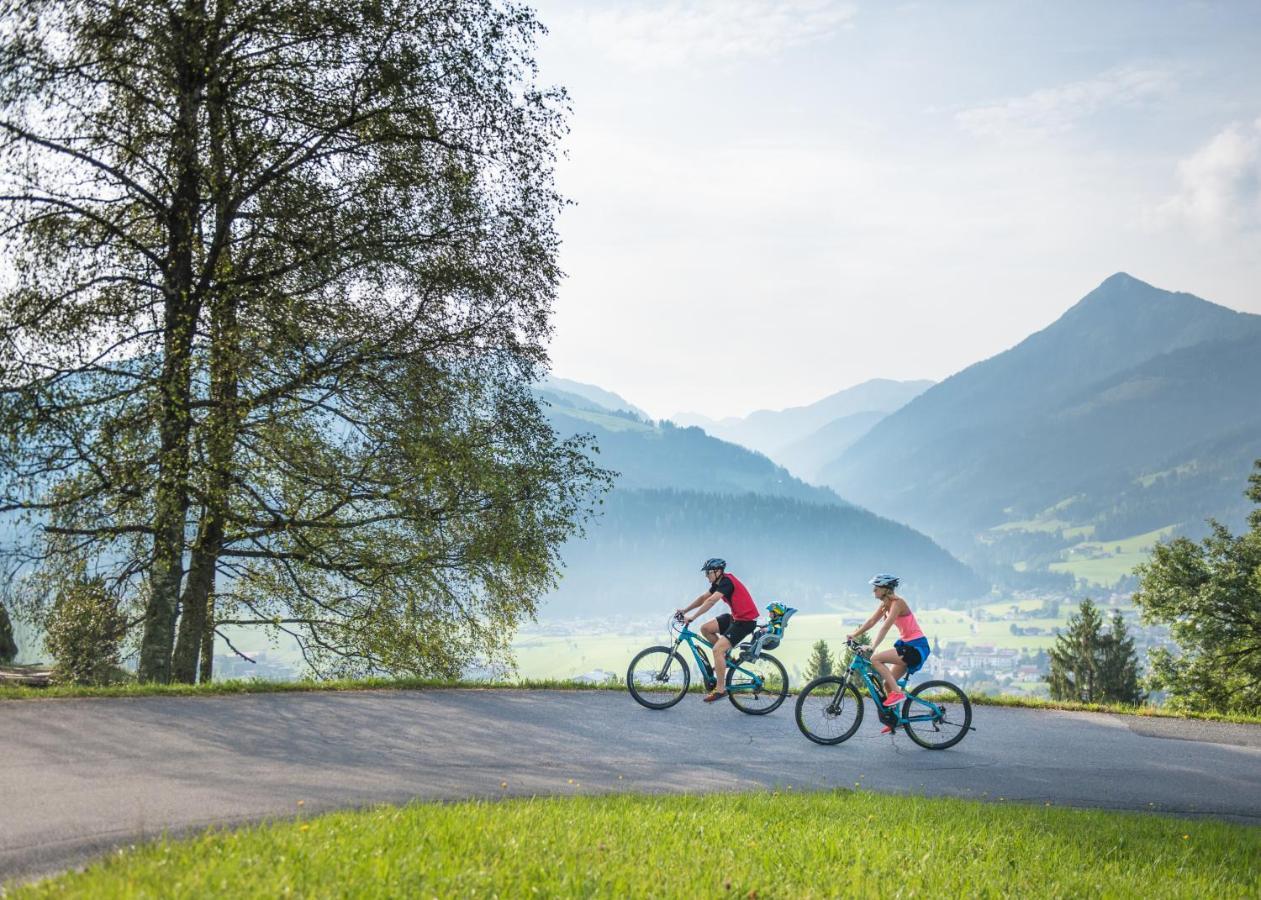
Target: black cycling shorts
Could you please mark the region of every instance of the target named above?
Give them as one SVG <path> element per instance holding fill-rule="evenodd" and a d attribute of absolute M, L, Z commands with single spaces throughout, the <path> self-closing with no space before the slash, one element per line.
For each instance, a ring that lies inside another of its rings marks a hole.
<path fill-rule="evenodd" d="M 731 614 L 723 613 L 716 618 L 720 634 L 728 640 L 733 647 L 737 646 L 742 640 L 752 634 L 756 627 L 756 620 L 734 620 Z"/>

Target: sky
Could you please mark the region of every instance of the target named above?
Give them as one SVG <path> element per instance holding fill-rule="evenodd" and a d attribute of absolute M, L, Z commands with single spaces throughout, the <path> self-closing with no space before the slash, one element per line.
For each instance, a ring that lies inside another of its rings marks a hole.
<path fill-rule="evenodd" d="M 657 417 L 688 411 L 719 417 L 807 403 L 872 377 L 940 379 L 1003 350 L 1050 323 L 1106 277 L 1120 270 L 1165 289 L 1187 291 L 1232 308 L 1261 313 L 1261 2 L 839 2 L 824 0 L 534 0 L 548 32 L 537 49 L 542 81 L 567 87 L 573 107 L 557 184 L 575 204 L 561 218 L 563 283 L 556 308 L 551 355 L 555 374 L 613 389 Z"/>

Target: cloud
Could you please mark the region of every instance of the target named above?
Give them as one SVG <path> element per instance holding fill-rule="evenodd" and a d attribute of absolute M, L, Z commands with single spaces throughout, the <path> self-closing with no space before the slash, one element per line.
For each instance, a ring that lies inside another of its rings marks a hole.
<path fill-rule="evenodd" d="M 787 49 L 826 38 L 851 22 L 857 10 L 852 3 L 827 0 L 658 0 L 623 10 L 605 10 L 575 14 L 567 23 L 580 41 L 601 48 L 618 61 L 642 68 L 670 68 L 706 60 L 773 56 Z"/>
<path fill-rule="evenodd" d="M 1178 165 L 1180 191 L 1166 200 L 1157 210 L 1157 221 L 1164 224 L 1185 223 L 1205 237 L 1216 237 L 1228 233 L 1261 229 L 1261 118 L 1250 124 L 1232 123 Z"/>
<path fill-rule="evenodd" d="M 1156 68 L 1122 67 L 1102 73 L 1093 78 L 1044 89 L 996 103 L 967 109 L 956 114 L 956 121 L 966 130 L 978 136 L 1009 140 L 1049 137 L 1070 131 L 1082 120 L 1104 109 L 1137 105 L 1167 92 L 1174 81 L 1168 71 Z"/>

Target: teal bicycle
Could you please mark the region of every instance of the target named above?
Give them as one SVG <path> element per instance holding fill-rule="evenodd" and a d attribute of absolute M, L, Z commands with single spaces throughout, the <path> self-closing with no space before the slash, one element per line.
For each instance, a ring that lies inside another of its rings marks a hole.
<path fill-rule="evenodd" d="M 649 709 L 662 710 L 677 704 L 686 694 L 691 682 L 691 667 L 679 651 L 680 645 L 686 643 L 707 688 L 713 690 L 717 683 L 712 666 L 699 645 L 712 649 L 713 644 L 692 630 L 677 617 L 672 617 L 669 627 L 674 639 L 671 646 L 661 645 L 645 648 L 634 657 L 628 669 L 626 681 L 629 692 L 636 701 Z M 751 635 L 751 641 L 740 644 L 738 656 L 727 655 L 726 689 L 728 698 L 737 709 L 749 715 L 765 715 L 779 707 L 788 694 L 788 676 L 784 666 L 775 658 L 761 649 L 770 633 L 763 625 Z"/>
<path fill-rule="evenodd" d="M 836 745 L 854 736 L 862 721 L 865 708 L 859 686 L 865 686 L 874 704 L 880 721 L 892 729 L 902 728 L 915 743 L 927 749 L 942 750 L 958 744 L 972 728 L 970 700 L 961 688 L 947 681 L 926 681 L 906 692 L 906 700 L 897 708 L 885 707 L 882 680 L 859 645 L 847 639 L 846 645 L 852 654 L 844 674 L 823 676 L 811 682 L 801 690 L 796 703 L 796 720 L 801 733 L 817 744 Z M 905 689 L 907 681 L 905 677 L 897 681 L 900 688 Z"/>

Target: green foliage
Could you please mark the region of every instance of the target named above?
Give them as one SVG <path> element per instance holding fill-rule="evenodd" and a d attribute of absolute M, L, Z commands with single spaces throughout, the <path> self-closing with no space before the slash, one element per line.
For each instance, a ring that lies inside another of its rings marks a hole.
<path fill-rule="evenodd" d="M 320 674 L 380 672 L 451 675 L 479 656 L 505 661 L 506 641 L 559 573 L 558 547 L 577 531 L 608 476 L 588 459 L 586 441 L 558 439 L 525 387 L 542 375 L 559 272 L 555 220 L 564 203 L 551 177 L 568 107 L 564 91 L 538 85 L 532 53 L 541 25 L 527 8 L 480 0 L 350 4 L 325 0 L 211 0 L 168 9 L 138 0 L 108 4 L 35 0 L 0 5 L 0 155 L 0 253 L 13 270 L 0 292 L 0 508 L 23 516 L 32 540 L 21 561 L 55 569 L 59 553 L 87 558 L 125 604 L 142 604 L 139 673 L 144 680 L 193 679 L 221 624 L 246 625 L 292 635 Z"/>
<path fill-rule="evenodd" d="M 0 663 L 10 662 L 17 657 L 19 649 L 16 642 L 12 624 L 9 614 L 4 605 L 0 602 Z"/>
<path fill-rule="evenodd" d="M 767 792 L 682 796 L 553 797 L 377 808 L 206 834 L 189 840 L 163 840 L 41 883 L 14 888 L 12 897 L 90 897 L 94 900 L 140 896 L 465 897 L 671 897 L 696 895 L 698 874 L 679 859 L 705 858 L 712 863 L 713 895 L 740 897 L 877 897 L 896 884 L 933 896 L 1005 897 L 1029 888 L 1048 897 L 1131 896 L 1139 886 L 1144 896 L 1257 896 L 1261 881 L 1255 860 L 1261 852 L 1261 831 L 1245 824 L 961 799 L 887 796 L 865 792 Z M 775 835 L 773 847 L 757 853 L 736 841 L 714 842 L 715 822 L 738 822 L 747 833 Z M 861 826 L 861 851 L 856 850 L 855 829 Z M 519 790 L 509 775 L 504 792 Z"/>
<path fill-rule="evenodd" d="M 1120 613 L 1114 613 L 1108 631 L 1103 631 L 1103 618 L 1098 607 L 1087 598 L 1081 604 L 1078 613 L 1070 616 L 1066 630 L 1057 639 L 1054 647 L 1049 652 L 1051 666 L 1047 679 L 1053 699 L 1097 703 L 1139 704 L 1143 698 L 1139 686 L 1137 654 Z"/>
<path fill-rule="evenodd" d="M 59 683 L 81 685 L 102 685 L 118 680 L 122 641 L 126 631 L 126 620 L 120 610 L 117 597 L 108 590 L 103 579 L 81 575 L 60 585 L 45 623 L 45 646 L 55 660 L 53 679 Z"/>
<path fill-rule="evenodd" d="M 836 663 L 825 640 L 820 639 L 812 647 L 812 654 L 807 663 L 804 677 L 807 682 L 833 673 Z"/>
<path fill-rule="evenodd" d="M 1161 650 L 1151 653 L 1151 688 L 1168 692 L 1170 704 L 1179 708 L 1256 713 L 1261 710 L 1261 460 L 1256 460 L 1246 495 L 1255 505 L 1248 517 L 1249 530 L 1238 537 L 1218 522 L 1212 522 L 1210 535 L 1198 543 L 1182 537 L 1157 545 L 1149 562 L 1137 569 L 1140 586 L 1134 597 L 1146 621 L 1168 624 L 1181 652 L 1177 656 Z"/>

